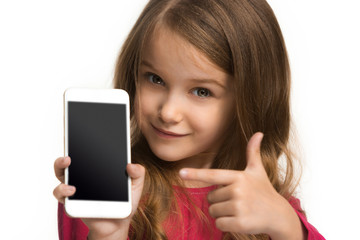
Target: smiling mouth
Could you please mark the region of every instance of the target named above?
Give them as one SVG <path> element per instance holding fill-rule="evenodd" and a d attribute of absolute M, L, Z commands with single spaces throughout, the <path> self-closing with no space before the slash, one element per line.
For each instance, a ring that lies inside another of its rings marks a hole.
<path fill-rule="evenodd" d="M 166 138 L 177 138 L 186 136 L 189 134 L 179 134 L 172 132 L 157 128 L 155 126 L 151 125 L 155 131 L 158 136 Z"/>

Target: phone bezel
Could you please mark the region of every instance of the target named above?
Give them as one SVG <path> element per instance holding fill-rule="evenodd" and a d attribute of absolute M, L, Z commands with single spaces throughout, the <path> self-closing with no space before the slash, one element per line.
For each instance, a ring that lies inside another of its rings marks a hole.
<path fill-rule="evenodd" d="M 131 162 L 130 126 L 129 96 L 126 91 L 119 89 L 95 89 L 71 88 L 64 91 L 64 156 L 68 156 L 68 105 L 68 101 L 89 102 L 97 103 L 126 104 L 126 113 L 127 149 L 127 163 Z M 87 218 L 125 218 L 131 214 L 131 180 L 128 176 L 128 197 L 129 201 L 125 202 L 121 201 L 107 201 L 85 200 L 77 200 L 65 198 L 65 210 L 68 215 L 72 217 Z M 68 167 L 65 170 L 65 184 L 68 184 Z"/>

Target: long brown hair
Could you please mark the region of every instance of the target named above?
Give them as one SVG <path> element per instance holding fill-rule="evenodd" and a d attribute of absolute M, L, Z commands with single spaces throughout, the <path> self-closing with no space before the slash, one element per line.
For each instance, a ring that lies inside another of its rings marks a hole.
<path fill-rule="evenodd" d="M 114 87 L 124 89 L 129 93 L 131 102 L 132 156 L 133 161 L 144 165 L 147 171 L 142 201 L 132 221 L 131 239 L 141 239 L 145 235 L 150 239 L 167 239 L 165 232 L 161 224 L 169 213 L 169 209 L 173 209 L 174 193 L 172 186 L 175 182 L 179 182 L 178 176 L 174 172 L 176 163 L 167 162 L 159 159 L 152 153 L 138 126 L 135 116 L 135 102 L 138 71 L 141 60 L 141 53 L 155 28 L 165 26 L 181 36 L 188 41 L 204 54 L 214 63 L 233 77 L 232 86 L 235 92 L 236 106 L 234 120 L 227 138 L 212 164 L 212 168 L 244 170 L 246 166 L 245 152 L 248 141 L 254 133 L 260 131 L 264 133 L 261 149 L 262 159 L 270 181 L 276 190 L 287 199 L 292 195 L 298 182 L 294 174 L 294 155 L 289 146 L 291 122 L 290 109 L 290 71 L 287 53 L 281 30 L 272 9 L 265 0 L 150 0 L 138 19 L 123 45 L 117 62 L 114 80 Z M 262 235 L 254 235 L 226 234 L 223 239 L 267 239 Z M 280 159 L 285 160 L 285 164 L 280 164 Z"/>

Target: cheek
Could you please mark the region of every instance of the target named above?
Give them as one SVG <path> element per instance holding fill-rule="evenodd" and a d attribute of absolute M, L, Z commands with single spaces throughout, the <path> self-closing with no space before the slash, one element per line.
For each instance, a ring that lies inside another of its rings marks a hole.
<path fill-rule="evenodd" d="M 140 88 L 139 91 L 140 92 L 138 96 L 136 98 L 136 115 L 138 118 L 142 116 L 143 117 L 148 115 L 154 112 L 155 110 L 155 104 L 154 104 L 156 101 L 154 94 L 150 94 L 149 91 L 147 91 L 143 89 Z"/>
<path fill-rule="evenodd" d="M 138 125 L 141 128 L 139 129 L 143 129 L 144 120 L 146 119 L 149 114 L 150 110 L 148 105 L 146 104 L 147 102 L 141 94 L 141 98 L 140 96 L 137 96 L 135 99 L 134 111 L 135 109 L 135 115 Z"/>
<path fill-rule="evenodd" d="M 219 106 L 206 109 L 202 109 L 198 111 L 193 111 L 192 123 L 195 128 L 204 135 L 217 137 L 220 135 L 222 135 L 229 123 L 228 117 L 229 113 L 229 111 L 223 111 L 225 110 L 223 106 L 219 104 Z M 194 112 L 198 112 L 198 114 L 194 114 Z"/>
<path fill-rule="evenodd" d="M 141 127 L 141 124 L 140 109 L 138 96 L 136 93 L 134 100 L 134 116 L 139 127 Z"/>

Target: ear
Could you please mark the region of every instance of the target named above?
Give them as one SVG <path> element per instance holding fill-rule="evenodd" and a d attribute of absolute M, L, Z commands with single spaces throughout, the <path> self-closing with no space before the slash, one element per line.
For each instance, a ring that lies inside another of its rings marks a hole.
<path fill-rule="evenodd" d="M 263 163 L 262 162 L 260 150 L 261 144 L 264 134 L 260 132 L 257 132 L 251 137 L 248 143 L 246 151 L 247 165 L 246 169 L 256 169 L 260 168 L 264 169 Z"/>

